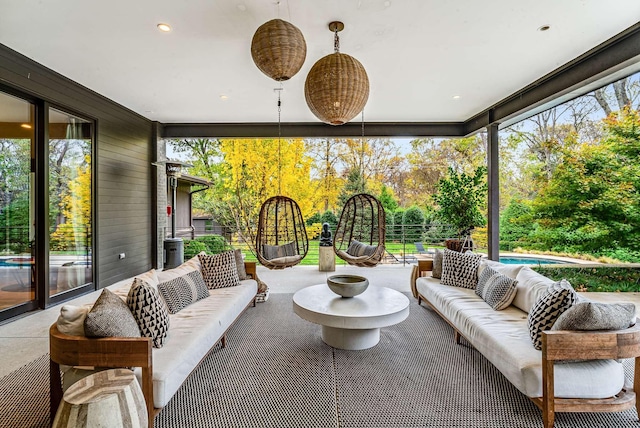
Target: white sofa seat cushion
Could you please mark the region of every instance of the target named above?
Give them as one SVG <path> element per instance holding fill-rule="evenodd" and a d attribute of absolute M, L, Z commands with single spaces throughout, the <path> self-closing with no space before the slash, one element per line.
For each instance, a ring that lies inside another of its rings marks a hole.
<path fill-rule="evenodd" d="M 253 280 L 244 280 L 237 286 L 210 290 L 211 297 L 195 302 L 177 313 L 170 316 L 170 328 L 165 346 L 159 349 L 153 349 L 153 377 L 154 407 L 159 408 L 164 407 L 179 388 L 184 381 L 202 359 L 220 339 L 224 333 L 242 312 L 255 296 L 257 292 L 257 283 Z M 141 371 L 138 367 L 135 374 L 141 379 Z"/>
<path fill-rule="evenodd" d="M 416 280 L 417 291 L 423 296 L 460 331 L 462 335 L 500 371 L 516 388 L 529 397 L 542 397 L 542 382 L 541 351 L 535 350 L 529 337 L 527 322 L 527 314 L 512 305 L 502 311 L 495 311 L 476 295 L 473 290 L 447 286 L 432 278 L 423 277 Z M 572 398 L 604 398 L 613 396 L 621 390 L 624 384 L 624 370 L 622 364 L 612 360 L 596 360 L 584 362 L 555 364 L 555 397 Z"/>

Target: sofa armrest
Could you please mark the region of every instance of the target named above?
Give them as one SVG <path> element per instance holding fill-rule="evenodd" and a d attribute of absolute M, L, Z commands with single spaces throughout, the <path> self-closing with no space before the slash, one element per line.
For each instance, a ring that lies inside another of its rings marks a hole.
<path fill-rule="evenodd" d="M 622 411 L 634 405 L 640 415 L 640 406 L 636 399 L 635 391 L 640 391 L 640 324 L 627 329 L 612 331 L 543 331 L 542 336 L 542 388 L 543 396 L 539 399 L 532 400 L 542 409 L 544 426 L 548 428 L 553 427 L 555 412 L 560 411 L 570 412 L 583 411 Z M 622 358 L 635 358 L 635 369 L 633 385 L 633 391 L 622 390 L 620 394 L 610 399 L 599 400 L 559 399 L 554 396 L 554 365 L 556 361 L 573 360 L 619 359 Z"/>
<path fill-rule="evenodd" d="M 257 273 L 256 262 L 252 262 L 246 261 L 244 262 L 246 274 L 252 279 L 256 280 L 258 280 Z"/>
<path fill-rule="evenodd" d="M 55 323 L 50 328 L 49 338 L 50 360 L 51 408 L 52 415 L 54 415 L 62 398 L 62 388 L 60 374 L 60 365 L 106 367 L 142 367 L 142 390 L 147 406 L 149 420 L 152 421 L 154 416 L 153 406 L 152 359 L 152 342 L 150 338 L 143 337 L 137 338 L 112 337 L 106 338 L 91 338 L 67 335 L 59 331 Z"/>

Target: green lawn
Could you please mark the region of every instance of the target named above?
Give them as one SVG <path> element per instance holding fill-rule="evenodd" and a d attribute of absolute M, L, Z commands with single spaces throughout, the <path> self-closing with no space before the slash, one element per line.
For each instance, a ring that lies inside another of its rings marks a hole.
<path fill-rule="evenodd" d="M 554 280 L 567 279 L 577 291 L 602 292 L 636 292 L 640 291 L 640 268 L 613 266 L 591 267 L 543 267 L 537 266 L 531 268 L 536 271 Z"/>

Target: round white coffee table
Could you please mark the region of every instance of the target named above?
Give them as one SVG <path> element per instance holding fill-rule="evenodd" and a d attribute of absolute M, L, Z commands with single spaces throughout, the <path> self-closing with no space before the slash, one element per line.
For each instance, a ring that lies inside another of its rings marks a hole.
<path fill-rule="evenodd" d="M 388 288 L 369 286 L 366 291 L 359 295 L 351 298 L 344 298 L 332 292 L 325 283 L 304 288 L 295 293 L 293 297 L 293 308 L 295 313 L 302 318 L 313 323 L 322 325 L 322 339 L 326 344 L 335 348 L 350 350 L 359 350 L 371 348 L 379 342 L 380 336 L 380 328 L 396 324 L 406 319 L 409 314 L 409 299 L 400 292 Z"/>

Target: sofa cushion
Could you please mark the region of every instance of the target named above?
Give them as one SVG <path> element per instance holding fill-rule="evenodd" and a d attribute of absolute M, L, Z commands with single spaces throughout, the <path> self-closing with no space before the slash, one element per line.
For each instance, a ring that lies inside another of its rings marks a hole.
<path fill-rule="evenodd" d="M 154 348 L 161 348 L 164 344 L 168 334 L 169 328 L 169 313 L 165 303 L 161 297 L 157 289 L 152 287 L 145 282 L 138 279 L 135 279 L 127 298 L 127 304 L 133 315 L 143 337 L 151 337 Z"/>
<path fill-rule="evenodd" d="M 489 278 L 483 288 L 481 296 L 484 301 L 495 310 L 499 311 L 509 307 L 514 298 L 516 293 L 516 287 L 517 281 L 507 276 L 500 273 L 496 273 Z"/>
<path fill-rule="evenodd" d="M 199 300 L 209 297 L 209 291 L 200 272 L 196 270 L 172 280 L 158 284 L 158 288 L 168 307 L 169 313 L 174 314 L 191 304 Z"/>
<path fill-rule="evenodd" d="M 583 330 L 587 331 L 594 330 L 619 330 L 628 328 L 635 324 L 635 315 L 636 309 L 634 303 L 628 303 L 610 304 L 591 302 L 580 302 L 571 307 L 561 315 L 550 330 Z"/>
<path fill-rule="evenodd" d="M 107 289 L 104 289 L 94 304 L 92 308 L 87 314 L 84 323 L 84 332 L 87 337 L 140 337 L 141 333 L 137 323 L 129 308 L 122 299 Z"/>
<path fill-rule="evenodd" d="M 525 266 L 520 264 L 506 264 L 491 260 L 487 259 L 483 259 L 480 264 L 478 271 L 478 278 L 481 275 L 483 270 L 487 267 L 491 267 L 496 271 L 515 280 L 520 270 Z"/>
<path fill-rule="evenodd" d="M 433 259 L 432 276 L 434 278 L 441 279 L 442 275 L 443 258 L 444 252 L 436 248 Z"/>
<path fill-rule="evenodd" d="M 546 291 L 548 287 L 554 283 L 554 281 L 534 271 L 528 267 L 522 267 L 519 271 L 516 277 L 518 283 L 516 286 L 516 295 L 512 304 L 523 311 L 529 313 L 534 304 Z"/>
<path fill-rule="evenodd" d="M 482 255 L 469 252 L 462 253 L 445 249 L 443 259 L 442 284 L 473 289 L 476 287 L 478 279 L 477 276 L 478 268 Z"/>
<path fill-rule="evenodd" d="M 157 273 L 158 282 L 166 282 L 176 278 L 187 274 L 195 270 L 202 271 L 199 256 L 207 254 L 203 251 L 202 252 L 178 266 L 172 269 L 164 270 Z"/>
<path fill-rule="evenodd" d="M 535 349 L 542 350 L 542 342 L 541 337 L 543 332 L 551 329 L 559 317 L 575 303 L 577 296 L 573 288 L 568 281 L 564 279 L 559 282 L 552 284 L 533 306 L 528 316 L 528 323 L 529 333 Z"/>
<path fill-rule="evenodd" d="M 240 281 L 238 276 L 238 272 L 233 251 L 229 251 L 218 254 L 212 255 L 198 255 L 202 266 L 202 273 L 205 283 L 209 289 L 224 288 L 239 285 Z"/>

